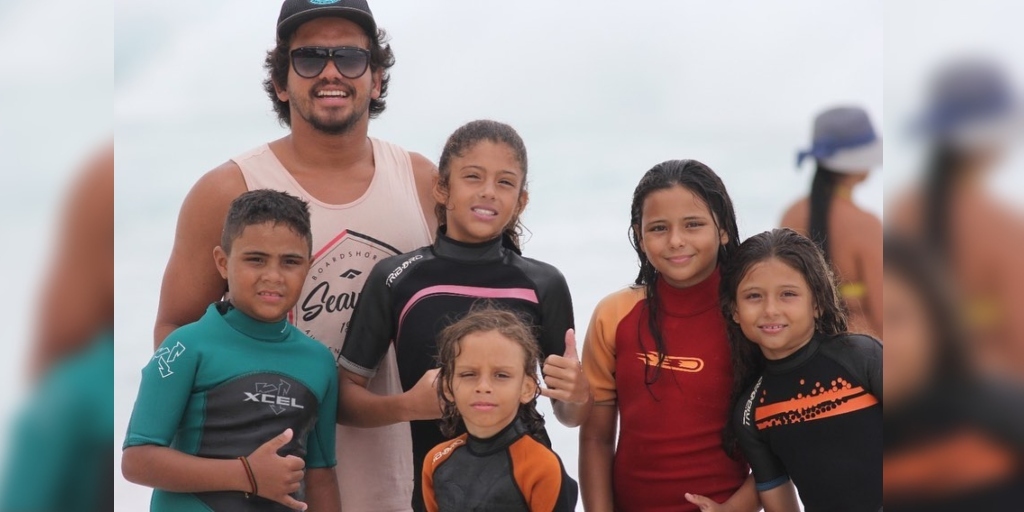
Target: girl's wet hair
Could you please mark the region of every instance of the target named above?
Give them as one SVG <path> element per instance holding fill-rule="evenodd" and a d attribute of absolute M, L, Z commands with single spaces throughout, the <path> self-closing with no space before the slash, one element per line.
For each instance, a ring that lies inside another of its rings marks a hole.
<path fill-rule="evenodd" d="M 506 145 L 512 152 L 522 172 L 522 184 L 520 190 L 520 198 L 527 190 L 527 154 L 524 142 L 516 131 L 509 125 L 491 120 L 476 120 L 465 124 L 454 131 L 447 140 L 439 160 L 438 186 L 449 192 L 452 159 L 462 156 L 479 142 L 486 141 Z M 521 245 L 521 239 L 524 229 L 520 219 L 521 211 L 510 220 L 503 233 L 512 244 L 514 249 L 519 252 Z M 447 222 L 446 214 L 447 208 L 445 204 L 436 204 L 435 211 L 439 226 L 446 226 Z"/>
<path fill-rule="evenodd" d="M 441 430 L 444 435 L 454 438 L 464 427 L 462 418 L 453 399 L 453 382 L 455 374 L 455 362 L 461 350 L 461 340 L 470 334 L 493 331 L 514 342 L 522 348 L 524 353 L 523 365 L 525 378 L 532 379 L 536 385 L 537 392 L 531 401 L 519 406 L 518 417 L 529 432 L 544 436 L 544 419 L 537 410 L 537 397 L 540 391 L 540 381 L 537 373 L 541 360 L 541 351 L 531 324 L 515 312 L 500 307 L 489 301 L 481 301 L 474 305 L 464 317 L 442 330 L 438 337 L 438 360 L 440 368 L 438 379 L 437 393 L 442 406 Z"/>
<path fill-rule="evenodd" d="M 658 272 L 642 250 L 642 215 L 645 200 L 651 193 L 680 185 L 699 198 L 710 210 L 716 229 L 727 233 L 728 241 L 719 246 L 717 260 L 719 266 L 735 253 L 740 243 L 734 207 L 724 184 L 718 175 L 703 163 L 693 159 L 663 161 L 646 172 L 636 187 L 633 196 L 629 231 L 630 241 L 639 259 L 639 271 L 634 284 L 644 287 L 646 294 L 647 324 L 654 340 L 658 359 L 654 366 L 645 360 L 645 383 L 648 387 L 658 379 L 665 356 L 665 342 L 659 327 L 658 295 L 656 286 Z M 638 332 L 641 352 L 648 352 Z"/>
<path fill-rule="evenodd" d="M 736 310 L 738 286 L 754 265 L 775 258 L 800 273 L 806 281 L 818 315 L 814 323 L 815 331 L 830 336 L 847 332 L 847 314 L 839 295 L 836 278 L 820 249 L 813 241 L 789 228 L 778 228 L 752 236 L 744 241 L 730 260 L 722 269 L 719 293 L 722 314 L 725 318 L 732 357 L 733 375 L 732 404 L 734 408 L 744 391 L 750 387 L 763 371 L 765 364 L 763 355 L 759 347 L 745 336 L 740 325 L 733 320 L 733 314 Z M 728 453 L 735 453 L 737 443 L 731 414 L 723 436 L 724 445 Z"/>

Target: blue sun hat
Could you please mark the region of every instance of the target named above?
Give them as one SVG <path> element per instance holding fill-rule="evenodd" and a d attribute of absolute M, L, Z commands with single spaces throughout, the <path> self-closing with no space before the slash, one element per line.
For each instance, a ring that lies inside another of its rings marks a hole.
<path fill-rule="evenodd" d="M 1003 69 L 994 62 L 980 57 L 970 57 L 951 62 L 940 68 L 933 78 L 928 95 L 926 108 L 911 128 L 916 134 L 926 136 L 961 147 L 974 147 L 1006 144 L 1020 138 L 1024 131 L 1024 114 L 1015 91 Z"/>
<path fill-rule="evenodd" d="M 854 173 L 865 172 L 882 164 L 882 141 L 876 132 L 866 112 L 860 107 L 841 106 L 828 109 L 818 114 L 814 121 L 811 147 L 798 152 L 796 164 L 798 168 L 806 157 L 812 157 L 827 169 L 841 173 Z"/>

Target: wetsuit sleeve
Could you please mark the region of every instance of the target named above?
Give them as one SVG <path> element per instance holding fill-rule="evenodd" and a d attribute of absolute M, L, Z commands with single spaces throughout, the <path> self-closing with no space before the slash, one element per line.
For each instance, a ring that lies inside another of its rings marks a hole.
<path fill-rule="evenodd" d="M 551 266 L 546 266 L 543 272 L 535 278 L 541 310 L 541 330 L 539 334 L 539 344 L 545 357 L 549 355 L 563 355 L 565 351 L 565 337 L 567 329 L 574 328 L 574 321 L 571 297 L 565 278 L 558 270 Z"/>
<path fill-rule="evenodd" d="M 123 448 L 140 445 L 170 446 L 191 395 L 199 360 L 198 351 L 189 340 L 181 336 L 180 329 L 166 338 L 143 369 L 140 387 L 130 420 Z"/>
<path fill-rule="evenodd" d="M 527 503 L 530 511 L 548 511 L 569 512 L 574 511 L 578 495 L 578 488 L 575 482 L 567 475 L 558 456 L 552 451 L 541 443 L 528 436 L 523 436 L 509 447 L 509 454 L 512 461 L 513 477 Z"/>
<path fill-rule="evenodd" d="M 845 335 L 826 342 L 822 344 L 823 351 L 830 358 L 842 366 L 863 385 L 866 391 L 872 395 L 881 403 L 882 399 L 882 346 L 879 341 L 869 336 L 857 334 L 858 335 Z"/>
<path fill-rule="evenodd" d="M 336 442 L 335 428 L 338 394 L 338 377 L 331 359 L 330 363 L 328 387 L 320 406 L 319 413 L 316 424 L 308 436 L 307 445 L 307 452 L 305 460 L 307 468 L 327 468 L 336 466 L 335 446 Z M 329 360 L 331 355 L 326 354 Z"/>
<path fill-rule="evenodd" d="M 367 378 L 373 377 L 376 373 L 380 363 L 385 355 L 394 336 L 393 321 L 393 302 L 389 279 L 389 275 L 394 269 L 394 262 L 391 258 L 378 262 L 371 271 L 365 283 L 351 318 L 350 326 L 342 348 L 339 360 L 340 367 Z"/>
<path fill-rule="evenodd" d="M 755 421 L 756 397 L 761 385 L 760 379 L 751 390 L 743 395 L 744 399 L 740 400 L 734 412 L 734 423 L 739 444 L 744 456 L 750 464 L 758 492 L 764 492 L 783 484 L 789 480 L 788 472 L 782 462 L 772 451 L 758 429 Z"/>
<path fill-rule="evenodd" d="M 582 349 L 582 367 L 593 392 L 595 403 L 611 403 L 617 399 L 617 389 L 615 381 L 615 336 L 621 317 L 618 306 L 627 302 L 629 298 L 620 292 L 607 297 L 597 304 L 587 329 Z"/>

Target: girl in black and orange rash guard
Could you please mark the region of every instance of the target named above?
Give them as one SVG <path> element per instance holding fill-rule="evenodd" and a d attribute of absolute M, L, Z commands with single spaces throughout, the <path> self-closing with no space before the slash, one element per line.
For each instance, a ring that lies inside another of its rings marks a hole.
<path fill-rule="evenodd" d="M 798 510 L 791 485 L 795 484 L 806 511 L 878 511 L 881 506 L 882 419 L 881 394 L 882 344 L 869 336 L 849 334 L 833 276 L 819 249 L 812 241 L 789 229 L 776 229 L 746 239 L 723 272 L 720 295 L 732 346 L 736 379 L 733 430 L 727 440 L 738 443 L 751 466 L 764 508 L 769 512 Z"/>

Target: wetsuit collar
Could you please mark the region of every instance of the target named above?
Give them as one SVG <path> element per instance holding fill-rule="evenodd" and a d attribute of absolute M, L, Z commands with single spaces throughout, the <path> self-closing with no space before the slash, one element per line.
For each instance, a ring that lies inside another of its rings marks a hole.
<path fill-rule="evenodd" d="M 517 418 L 502 430 L 493 436 L 485 439 L 476 437 L 468 433 L 467 442 L 467 447 L 471 453 L 477 456 L 486 456 L 505 449 L 515 441 L 527 433 L 525 425 Z"/>
<path fill-rule="evenodd" d="M 262 341 L 275 342 L 283 340 L 289 336 L 288 322 L 286 318 L 276 322 L 265 322 L 252 318 L 236 308 L 228 301 L 211 304 L 208 311 L 217 313 L 230 327 L 246 336 Z"/>
<path fill-rule="evenodd" d="M 465 243 L 447 237 L 445 227 L 440 227 L 432 247 L 435 255 L 443 258 L 469 262 L 476 262 L 480 263 L 498 261 L 504 258 L 506 254 L 506 249 L 504 245 L 504 235 L 481 243 Z"/>
<path fill-rule="evenodd" d="M 720 279 L 719 269 L 717 265 L 712 274 L 702 282 L 684 289 L 676 288 L 667 283 L 659 272 L 657 280 L 657 292 L 659 296 L 659 306 L 667 315 L 679 317 L 690 317 L 719 306 L 719 300 L 718 291 Z"/>
<path fill-rule="evenodd" d="M 817 352 L 823 339 L 823 335 L 815 331 L 810 341 L 805 345 L 792 354 L 782 359 L 766 361 L 766 370 L 771 373 L 776 374 L 784 373 L 799 367 L 814 356 Z"/>

